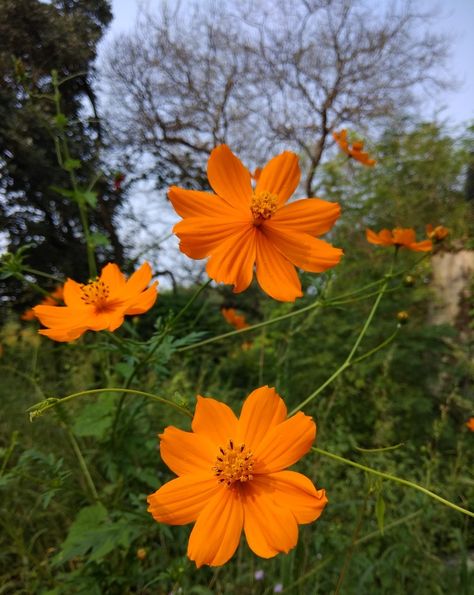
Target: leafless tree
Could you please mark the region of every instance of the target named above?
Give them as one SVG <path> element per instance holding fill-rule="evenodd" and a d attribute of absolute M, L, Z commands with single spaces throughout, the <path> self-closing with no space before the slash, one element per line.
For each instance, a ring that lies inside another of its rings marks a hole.
<path fill-rule="evenodd" d="M 430 32 L 430 25 L 435 15 L 420 11 L 415 2 L 400 0 L 381 8 L 375 0 L 218 0 L 161 3 L 156 13 L 147 12 L 140 14 L 134 33 L 118 38 L 110 49 L 104 70 L 109 91 L 109 125 L 114 137 L 113 144 L 136 165 L 147 165 L 140 170 L 145 177 L 152 171 L 158 186 L 164 188 L 173 183 L 202 189 L 207 186 L 205 167 L 209 153 L 215 145 L 225 142 L 251 167 L 259 166 L 282 149 L 293 149 L 299 154 L 303 172 L 302 182 L 307 196 L 314 196 L 317 185 L 316 171 L 326 149 L 332 145 L 331 131 L 344 126 L 365 133 L 387 124 L 402 113 L 416 109 L 428 91 L 432 93 L 448 84 L 444 68 L 448 54 L 447 39 Z"/>

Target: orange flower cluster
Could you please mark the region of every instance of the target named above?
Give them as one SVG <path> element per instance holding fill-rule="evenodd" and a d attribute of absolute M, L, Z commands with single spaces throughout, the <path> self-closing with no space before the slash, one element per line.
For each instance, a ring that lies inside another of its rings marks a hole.
<path fill-rule="evenodd" d="M 109 263 L 103 268 L 99 278 L 87 284 L 79 284 L 71 279 L 67 280 L 64 286 L 64 296 L 65 306 L 40 305 L 33 308 L 34 314 L 47 329 L 40 329 L 39 333 L 60 342 L 71 341 L 79 337 L 87 330 L 99 331 L 107 329 L 113 331 L 122 325 L 125 315 L 131 315 L 142 314 L 151 308 L 157 297 L 156 281 L 148 288 L 152 275 L 150 264 L 144 263 L 127 281 L 117 265 Z"/>
<path fill-rule="evenodd" d="M 351 146 L 347 138 L 347 129 L 343 129 L 339 132 L 333 131 L 333 137 L 341 149 L 345 154 L 366 166 L 372 167 L 376 164 L 376 160 L 370 157 L 368 153 L 363 151 L 364 145 L 363 141 L 354 141 Z"/>
<path fill-rule="evenodd" d="M 281 552 L 287 552 L 297 544 L 298 525 L 312 522 L 320 516 L 327 502 L 325 490 L 317 490 L 309 478 L 297 472 L 285 470 L 308 452 L 315 438 L 316 426 L 312 419 L 300 412 L 288 419 L 285 403 L 274 389 L 264 386 L 252 392 L 244 402 L 239 420 L 227 405 L 211 398 L 198 397 L 191 432 L 183 431 L 173 426 L 167 427 L 160 437 L 160 453 L 167 466 L 178 476 L 148 497 L 149 511 L 156 521 L 173 525 L 182 525 L 195 522 L 188 544 L 188 556 L 199 567 L 203 565 L 219 566 L 227 562 L 237 549 L 243 529 L 250 548 L 259 556 L 269 559 Z"/>
<path fill-rule="evenodd" d="M 177 213 L 184 219 L 172 229 L 180 240 L 180 250 L 193 259 L 209 258 L 206 269 L 209 276 L 216 281 L 234 285 L 234 293 L 242 292 L 251 284 L 255 266 L 257 280 L 261 288 L 274 299 L 291 302 L 302 295 L 301 284 L 294 266 L 310 272 L 323 272 L 339 263 L 343 251 L 315 237 L 329 231 L 340 214 L 340 205 L 315 198 L 305 199 L 286 204 L 301 180 L 297 155 L 287 151 L 270 160 L 259 174 L 255 188 L 251 187 L 251 174 L 225 144 L 213 149 L 208 162 L 208 180 L 215 194 L 171 186 L 168 196 Z"/>
<path fill-rule="evenodd" d="M 47 296 L 41 301 L 39 305 L 57 306 L 62 302 L 64 301 L 64 297 L 63 286 L 58 286 L 51 294 Z M 36 319 L 36 315 L 33 308 L 30 308 L 21 315 L 21 319 L 26 321 L 30 321 Z"/>
<path fill-rule="evenodd" d="M 373 244 L 387 246 L 394 246 L 397 248 L 403 247 L 415 251 L 428 251 L 432 250 L 432 242 L 430 239 L 416 242 L 416 235 L 414 230 L 410 228 L 396 228 L 391 231 L 387 229 L 384 229 L 377 233 L 369 229 L 366 229 L 366 237 L 369 242 Z"/>
<path fill-rule="evenodd" d="M 246 328 L 249 326 L 245 319 L 244 315 L 237 315 L 235 308 L 222 308 L 221 312 L 226 321 L 236 329 L 239 330 Z"/>

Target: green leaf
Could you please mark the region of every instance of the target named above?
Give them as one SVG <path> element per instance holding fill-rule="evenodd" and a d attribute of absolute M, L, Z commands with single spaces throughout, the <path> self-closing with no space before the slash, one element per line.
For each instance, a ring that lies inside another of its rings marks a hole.
<path fill-rule="evenodd" d="M 71 172 L 72 171 L 80 168 L 81 166 L 81 161 L 76 159 L 71 159 L 71 158 L 64 161 L 63 168 L 67 171 Z"/>
<path fill-rule="evenodd" d="M 384 499 L 381 492 L 382 491 L 378 491 L 377 498 L 375 508 L 377 523 L 381 534 L 383 535 L 384 531 L 384 519 L 386 507 Z"/>
<path fill-rule="evenodd" d="M 106 246 L 110 244 L 108 237 L 103 234 L 98 232 L 95 232 L 90 235 L 90 240 L 93 246 Z"/>
<path fill-rule="evenodd" d="M 67 126 L 68 122 L 68 120 L 64 113 L 60 113 L 56 115 L 55 120 L 56 125 L 59 129 L 63 129 Z"/>
<path fill-rule="evenodd" d="M 94 209 L 97 205 L 97 193 L 95 192 L 89 191 L 85 191 L 81 193 L 82 199 Z"/>
<path fill-rule="evenodd" d="M 49 189 L 64 197 L 74 199 L 75 201 L 76 196 L 75 192 L 70 190 L 65 189 L 54 185 L 50 185 L 52 186 L 49 186 Z"/>
<path fill-rule="evenodd" d="M 73 429 L 74 433 L 79 436 L 83 436 L 94 437 L 98 439 L 102 439 L 110 428 L 113 422 L 115 408 L 117 399 L 117 395 L 108 394 L 99 396 L 95 402 L 86 405 L 75 418 Z"/>

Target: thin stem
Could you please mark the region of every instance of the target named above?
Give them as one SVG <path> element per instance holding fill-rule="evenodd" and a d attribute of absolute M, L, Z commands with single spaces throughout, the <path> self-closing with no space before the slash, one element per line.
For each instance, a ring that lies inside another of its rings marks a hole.
<path fill-rule="evenodd" d="M 135 365 L 125 384 L 125 389 L 130 387 L 133 380 L 137 374 L 150 359 L 162 343 L 164 339 L 172 328 L 199 296 L 209 285 L 211 282 L 211 278 L 208 281 L 201 285 L 184 306 L 171 320 L 165 327 L 161 335 L 153 347 L 142 360 Z M 112 427 L 112 442 L 114 441 L 118 424 L 125 399 L 125 390 L 121 396 L 117 408 Z"/>
<path fill-rule="evenodd" d="M 94 482 L 90 473 L 83 455 L 78 443 L 72 431 L 69 426 L 66 422 L 62 421 L 61 425 L 62 425 L 67 434 L 83 475 L 93 500 L 96 502 L 100 502 L 100 500 Z"/>
<path fill-rule="evenodd" d="M 119 388 L 108 388 L 92 389 L 71 394 L 61 398 L 49 398 L 34 405 L 28 409 L 31 421 L 42 414 L 46 411 L 63 403 L 73 400 L 82 396 L 95 395 L 109 392 L 112 393 L 119 393 L 134 394 L 145 397 L 170 406 L 179 411 L 192 418 L 193 414 L 186 408 L 166 398 L 143 391 L 118 387 Z"/>
<path fill-rule="evenodd" d="M 411 481 L 386 473 L 382 472 L 345 458 L 316 447 L 312 447 L 312 451 L 337 461 L 354 467 L 377 476 L 415 489 L 450 508 L 464 514 L 474 518 L 474 513 L 451 502 L 445 499 L 431 491 Z"/>
<path fill-rule="evenodd" d="M 23 266 L 22 269 L 26 272 L 32 274 L 36 276 L 40 276 L 54 281 L 58 283 L 64 283 L 63 279 L 61 279 L 55 276 L 38 270 L 30 267 L 28 266 Z"/>
<path fill-rule="evenodd" d="M 353 357 L 357 350 L 371 323 L 381 300 L 387 288 L 389 281 L 392 276 L 393 262 L 392 266 L 379 291 L 377 297 L 361 330 L 351 350 L 346 359 L 340 366 L 326 381 L 290 412 L 290 415 L 293 415 L 304 407 L 310 402 L 325 388 L 330 384 L 346 369 L 352 364 L 362 360 L 374 353 L 390 342 L 397 335 L 395 333 L 381 344 L 360 357 L 353 361 Z"/>

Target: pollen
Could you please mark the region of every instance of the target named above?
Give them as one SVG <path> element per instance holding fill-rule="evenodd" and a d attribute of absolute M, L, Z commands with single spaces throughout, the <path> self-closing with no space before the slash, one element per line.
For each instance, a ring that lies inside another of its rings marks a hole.
<path fill-rule="evenodd" d="M 232 440 L 229 440 L 228 446 L 219 448 L 219 452 L 217 456 L 215 465 L 212 469 L 214 473 L 218 478 L 218 482 L 230 488 L 234 483 L 239 482 L 243 483 L 254 479 L 252 474 L 254 463 L 252 452 L 243 444 L 238 445 L 234 444 Z"/>
<path fill-rule="evenodd" d="M 276 212 L 278 205 L 278 196 L 266 191 L 261 191 L 263 192 L 254 193 L 251 200 L 250 208 L 256 225 L 260 223 L 264 220 L 268 219 Z"/>
<path fill-rule="evenodd" d="M 88 305 L 95 305 L 100 311 L 106 308 L 108 298 L 110 294 L 110 290 L 107 284 L 100 280 L 96 280 L 88 284 L 81 285 L 81 300 Z"/>

